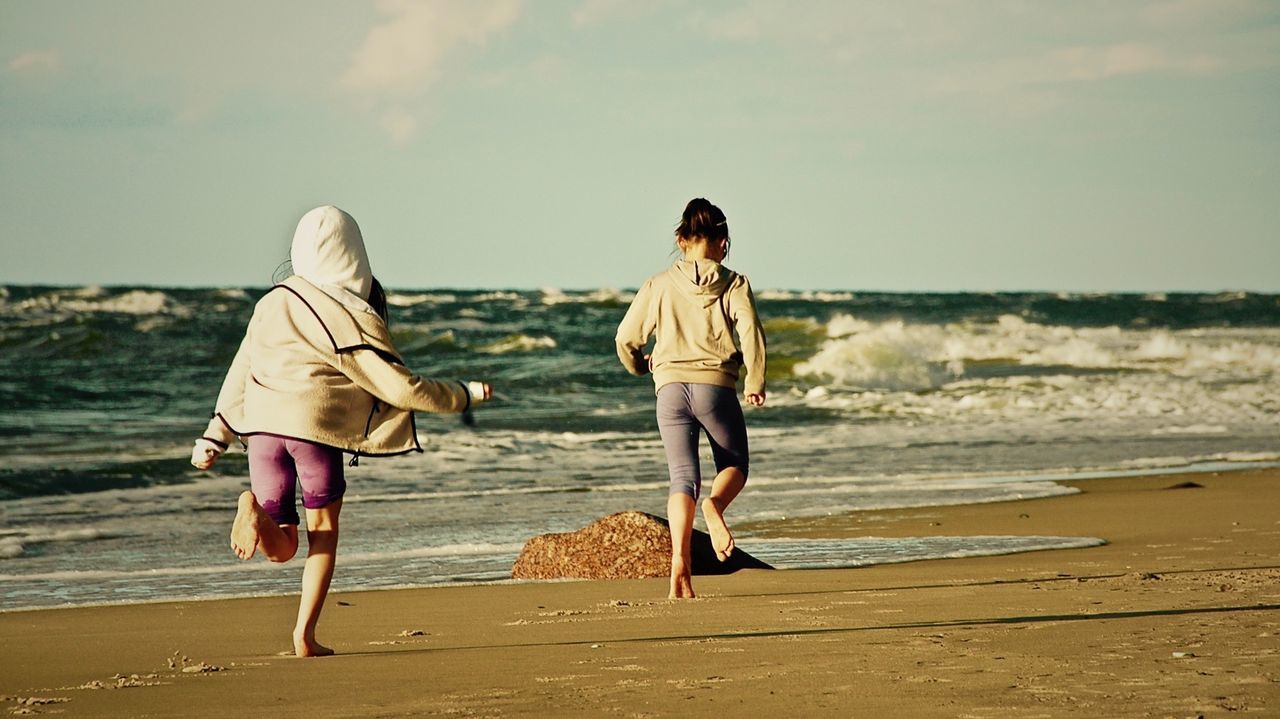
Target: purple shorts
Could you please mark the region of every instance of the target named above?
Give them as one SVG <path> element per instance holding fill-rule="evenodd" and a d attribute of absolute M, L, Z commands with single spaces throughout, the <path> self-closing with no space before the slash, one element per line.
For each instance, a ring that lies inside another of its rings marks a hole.
<path fill-rule="evenodd" d="M 300 525 L 300 518 L 296 508 L 296 486 L 302 484 L 303 506 L 308 509 L 319 509 L 342 499 L 346 488 L 341 450 L 310 442 L 271 435 L 255 435 L 248 438 L 248 454 L 251 489 L 258 503 L 278 525 Z"/>

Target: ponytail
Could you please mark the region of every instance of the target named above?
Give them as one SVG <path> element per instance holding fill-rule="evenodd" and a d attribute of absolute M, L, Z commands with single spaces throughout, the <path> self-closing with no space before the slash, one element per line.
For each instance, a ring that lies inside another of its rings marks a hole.
<path fill-rule="evenodd" d="M 675 231 L 677 239 L 688 241 L 702 239 L 713 242 L 729 239 L 726 215 L 716 206 L 704 198 L 695 198 L 688 203 L 684 211 L 682 218 Z"/>

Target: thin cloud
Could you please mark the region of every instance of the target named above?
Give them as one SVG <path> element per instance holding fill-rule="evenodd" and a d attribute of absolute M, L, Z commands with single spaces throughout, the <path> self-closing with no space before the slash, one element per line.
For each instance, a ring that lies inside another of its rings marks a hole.
<path fill-rule="evenodd" d="M 668 6 L 676 4 L 676 0 L 647 0 L 643 3 L 632 0 L 583 0 L 570 15 L 571 24 L 575 29 L 582 30 L 610 23 L 629 22 L 645 16 L 665 12 Z"/>
<path fill-rule="evenodd" d="M 410 0 L 383 0 L 378 7 L 385 19 L 369 31 L 339 81 L 341 88 L 378 116 L 381 125 L 395 142 L 405 143 L 414 135 L 427 91 L 442 77 L 444 66 L 450 56 L 467 47 L 482 47 L 491 37 L 512 25 L 521 13 L 521 0 L 499 0 L 495 2 L 476 3 L 463 0 L 437 0 L 433 2 L 417 2 Z"/>
<path fill-rule="evenodd" d="M 616 17 L 618 13 L 623 11 L 632 4 L 626 0 L 586 0 L 571 13 L 571 21 L 574 27 L 580 29 L 604 23 Z"/>
<path fill-rule="evenodd" d="M 1143 21 L 1150 26 L 1168 29 L 1193 29 L 1200 31 L 1213 27 L 1227 27 L 1261 17 L 1274 8 L 1269 8 L 1265 0 L 1162 0 L 1144 6 L 1140 14 Z"/>
<path fill-rule="evenodd" d="M 1212 74 L 1225 67 L 1225 61 L 1211 54 L 1199 53 L 1182 56 L 1148 43 L 1118 43 L 1104 46 L 1078 46 L 1056 49 L 1037 55 L 958 67 L 939 77 L 932 88 L 940 95 L 967 94 L 1002 95 L 1032 88 L 1078 83 L 1100 82 L 1115 78 L 1162 73 L 1187 76 Z"/>
<path fill-rule="evenodd" d="M 12 73 L 21 75 L 26 74 L 52 73 L 61 69 L 61 55 L 57 50 L 52 50 L 30 51 L 15 56 L 7 64 L 7 69 Z"/>

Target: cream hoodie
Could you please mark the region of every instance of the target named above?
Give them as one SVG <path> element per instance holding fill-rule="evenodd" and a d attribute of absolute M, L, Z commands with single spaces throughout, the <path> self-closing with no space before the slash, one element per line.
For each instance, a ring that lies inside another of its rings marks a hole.
<path fill-rule="evenodd" d="M 348 214 L 327 206 L 308 213 L 299 224 L 290 256 L 297 274 L 272 289 L 256 305 L 245 336 L 225 380 L 204 438 L 225 448 L 238 437 L 264 433 L 312 441 L 362 455 L 383 455 L 420 451 L 412 411 L 461 412 L 470 406 L 470 394 L 462 383 L 431 380 L 414 375 L 404 365 L 392 343 L 385 323 L 371 309 L 357 291 L 372 284 L 372 276 L 358 228 Z"/>
<path fill-rule="evenodd" d="M 656 389 L 673 382 L 701 383 L 735 387 L 741 369 L 746 371 L 745 394 L 761 394 L 765 392 L 766 340 L 756 312 L 754 297 L 747 278 L 714 261 L 705 260 L 679 260 L 666 270 L 648 279 L 641 287 L 617 330 L 616 349 L 621 362 L 632 374 L 641 375 L 652 371 Z M 644 359 L 644 348 L 651 336 L 657 336 L 649 362 Z M 740 352 L 733 339 L 735 330 L 741 347 Z"/>

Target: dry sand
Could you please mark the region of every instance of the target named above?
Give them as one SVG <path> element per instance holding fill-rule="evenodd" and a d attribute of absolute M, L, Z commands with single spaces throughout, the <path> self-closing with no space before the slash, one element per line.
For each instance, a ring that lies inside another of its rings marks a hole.
<path fill-rule="evenodd" d="M 668 602 L 666 580 L 527 584 L 334 594 L 322 620 L 320 638 L 341 653 L 331 658 L 301 660 L 277 654 L 288 649 L 296 596 L 0 613 L 0 707 L 11 713 L 60 713 L 66 716 L 618 716 L 1113 717 L 1280 716 L 1280 470 L 1074 482 L 1082 494 L 1023 502 L 963 507 L 869 512 L 773 525 L 774 534 L 814 537 L 980 535 L 1096 536 L 1109 540 L 1103 547 L 835 570 L 751 571 L 697 579 L 698 601 Z M 1191 480 L 1201 488 L 1166 489 Z"/>

